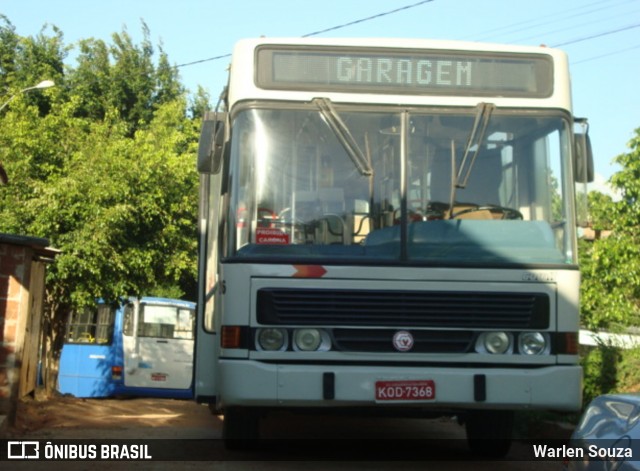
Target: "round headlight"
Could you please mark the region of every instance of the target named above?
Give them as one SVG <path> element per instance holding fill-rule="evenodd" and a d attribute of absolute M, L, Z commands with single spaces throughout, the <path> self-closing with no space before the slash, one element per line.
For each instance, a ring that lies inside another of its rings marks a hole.
<path fill-rule="evenodd" d="M 293 338 L 294 344 L 299 350 L 304 351 L 315 351 L 319 349 L 322 343 L 322 339 L 320 331 L 318 329 L 308 328 L 303 329 L 299 329 L 294 332 L 294 336 Z"/>
<path fill-rule="evenodd" d="M 501 354 L 506 353 L 510 346 L 510 339 L 508 335 L 504 332 L 487 332 L 484 337 L 484 346 L 487 352 L 494 354 Z"/>
<path fill-rule="evenodd" d="M 267 351 L 278 351 L 283 350 L 286 346 L 286 339 L 287 341 L 286 331 L 282 329 L 270 328 L 263 329 L 259 329 L 257 336 L 257 345 L 259 349 Z"/>
<path fill-rule="evenodd" d="M 547 342 L 545 337 L 542 333 L 538 332 L 526 332 L 519 335 L 519 340 L 518 344 L 520 353 L 528 355 L 537 355 L 542 353 L 546 350 L 547 346 Z"/>

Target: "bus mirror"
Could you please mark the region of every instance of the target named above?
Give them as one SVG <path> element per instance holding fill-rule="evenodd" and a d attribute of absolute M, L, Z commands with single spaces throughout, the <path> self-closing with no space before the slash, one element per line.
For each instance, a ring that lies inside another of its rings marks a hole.
<path fill-rule="evenodd" d="M 585 125 L 584 132 L 579 133 L 575 133 L 575 156 L 574 171 L 576 183 L 589 183 L 594 181 L 594 169 L 592 149 L 587 129 Z"/>
<path fill-rule="evenodd" d="M 593 182 L 594 176 L 593 155 L 590 140 L 588 134 L 588 124 L 586 119 L 575 119 L 576 126 L 580 128 L 574 130 L 574 172 L 575 186 L 576 208 L 576 224 L 581 227 L 587 227 L 589 220 L 588 195 L 589 190 L 588 183 Z"/>
<path fill-rule="evenodd" d="M 218 173 L 221 167 L 224 143 L 225 139 L 225 127 L 226 113 L 222 112 L 206 112 L 203 120 L 198 150 L 197 164 L 197 168 L 200 173 Z"/>

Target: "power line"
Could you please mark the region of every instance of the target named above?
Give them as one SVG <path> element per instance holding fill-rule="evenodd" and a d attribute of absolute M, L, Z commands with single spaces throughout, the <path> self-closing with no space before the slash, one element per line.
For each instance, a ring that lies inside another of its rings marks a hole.
<path fill-rule="evenodd" d="M 589 36 L 575 39 L 553 45 L 553 47 L 557 47 L 564 46 L 575 43 L 608 35 L 624 31 L 635 28 L 640 27 L 640 24 L 635 24 L 624 27 L 599 33 Z"/>
<path fill-rule="evenodd" d="M 418 2 L 374 15 L 325 29 L 306 34 L 300 37 L 307 37 L 316 36 L 328 32 L 333 31 L 393 14 L 432 2 L 435 0 L 423 0 Z M 572 44 L 640 27 L 640 24 L 634 24 L 628 26 L 566 41 L 561 43 L 554 44 L 553 47 L 558 47 Z M 222 59 L 230 57 L 232 53 L 228 53 L 209 58 L 176 65 L 175 68 L 185 67 L 198 64 Z M 604 57 L 637 48 L 636 46 L 583 60 L 575 63 L 576 64 Z M 508 28 L 519 25 L 535 22 L 537 20 L 528 20 L 523 22 L 517 23 L 490 31 L 488 32 L 496 32 L 502 29 Z M 589 14 L 601 9 L 594 9 L 589 11 L 585 11 L 583 6 L 583 14 Z M 605 2 L 595 2 L 586 6 L 594 6 Z M 523 28 L 525 30 L 539 25 L 539 23 Z M 565 11 L 567 14 L 575 9 L 570 9 Z"/>
<path fill-rule="evenodd" d="M 612 11 L 614 7 L 620 7 L 627 4 L 635 4 L 637 0 L 615 1 L 604 1 L 601 0 L 565 10 L 558 11 L 553 14 L 526 20 L 506 25 L 479 33 L 480 34 L 467 37 L 476 41 L 506 34 L 510 35 L 511 33 L 530 30 L 545 25 L 549 25 L 553 23 L 562 23 L 569 19 L 574 19 L 580 16 L 591 15 L 602 10 Z M 564 45 L 586 40 L 615 33 L 629 29 L 627 26 L 619 29 L 610 30 L 587 37 L 569 40 L 561 44 Z M 541 33 L 535 36 L 523 37 L 508 42 L 514 43 L 540 36 L 583 27 L 594 22 L 584 23 L 562 29 Z M 573 65 L 606 57 L 612 55 L 638 48 L 637 46 L 603 54 L 572 63 Z M 629 12 L 616 14 L 615 17 L 624 14 L 629 15 Z M 602 23 L 603 18 L 599 17 L 598 22 Z M 609 15 L 606 19 L 610 19 L 613 17 Z M 572 12 L 579 10 L 576 14 Z"/>
<path fill-rule="evenodd" d="M 433 2 L 435 0 L 424 0 L 419 2 L 385 12 L 365 18 L 364 18 L 340 25 L 329 28 L 311 33 L 306 34 L 301 37 L 309 37 L 314 36 L 331 31 L 344 28 L 350 26 L 375 19 L 396 13 L 405 10 L 413 8 L 424 4 Z"/>
<path fill-rule="evenodd" d="M 640 48 L 640 44 L 638 44 L 638 45 L 610 52 L 584 59 L 575 62 L 571 62 L 571 66 L 594 60 L 607 57 L 621 53 Z"/>
<path fill-rule="evenodd" d="M 606 21 L 623 16 L 627 17 L 632 16 L 638 11 L 633 9 L 633 11 L 621 12 L 607 17 L 601 16 L 591 21 L 579 23 L 569 26 L 563 26 L 558 29 L 548 31 L 538 32 L 536 34 L 518 38 L 513 41 L 517 43 L 557 33 L 564 33 L 570 30 L 581 29 L 588 25 L 591 25 L 595 23 L 602 25 Z"/>
<path fill-rule="evenodd" d="M 514 23 L 505 25 L 486 31 L 479 36 L 473 35 L 468 38 L 478 41 L 483 41 L 490 40 L 498 35 L 498 37 L 505 34 L 510 34 L 514 32 L 520 32 L 559 21 L 562 21 L 567 18 L 573 18 L 601 10 L 603 8 L 598 8 L 589 10 L 588 8 L 608 2 L 600 0 L 595 2 L 561 11 L 557 11 L 551 14 L 529 19 Z M 580 13 L 574 14 L 573 12 L 580 9 Z M 606 9 L 611 7 L 602 7 Z"/>
<path fill-rule="evenodd" d="M 565 10 L 555 12 L 554 14 L 526 20 L 506 25 L 479 33 L 481 36 L 476 35 L 468 36 L 468 39 L 478 40 L 487 39 L 493 36 L 534 29 L 540 26 L 563 22 L 569 19 L 574 19 L 579 16 L 591 15 L 602 10 L 612 11 L 613 7 L 618 7 L 628 4 L 634 4 L 635 0 L 620 1 L 616 2 L 599 0 L 594 2 Z M 569 40 L 557 45 L 565 45 L 587 40 L 627 30 L 637 26 L 636 24 L 631 26 L 610 30 L 586 37 Z M 638 45 L 601 54 L 574 62 L 570 64 L 575 65 L 607 57 L 640 48 L 640 45 Z M 556 30 L 536 35 L 555 33 L 583 27 L 587 24 L 592 24 L 593 22 L 579 24 L 560 30 Z M 536 37 L 534 36 L 509 41 L 515 43 Z M 629 16 L 629 11 L 615 15 L 616 17 L 624 14 Z M 575 10 L 581 10 L 574 15 Z M 597 20 L 602 23 L 602 17 Z M 610 16 L 605 19 L 613 18 Z"/>
<path fill-rule="evenodd" d="M 175 66 L 175 68 L 183 67 L 197 64 L 221 59 L 232 56 L 231 52 L 226 54 L 217 56 L 205 59 L 195 61 L 181 64 Z"/>
<path fill-rule="evenodd" d="M 340 25 L 335 26 L 325 29 L 303 35 L 302 37 L 307 37 L 316 36 L 320 34 L 344 28 L 350 26 L 386 16 L 402 11 L 435 1 L 436 0 L 423 0 L 418 2 L 401 7 L 388 11 Z M 230 53 L 209 58 L 176 65 L 175 68 L 185 67 L 188 66 L 230 57 Z"/>

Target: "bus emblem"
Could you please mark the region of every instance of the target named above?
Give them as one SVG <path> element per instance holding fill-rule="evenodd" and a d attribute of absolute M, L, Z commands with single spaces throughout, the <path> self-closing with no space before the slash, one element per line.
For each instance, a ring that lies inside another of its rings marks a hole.
<path fill-rule="evenodd" d="M 406 331 L 399 331 L 394 334 L 392 342 L 395 349 L 399 351 L 403 352 L 411 350 L 414 344 L 414 339 L 410 332 Z"/>

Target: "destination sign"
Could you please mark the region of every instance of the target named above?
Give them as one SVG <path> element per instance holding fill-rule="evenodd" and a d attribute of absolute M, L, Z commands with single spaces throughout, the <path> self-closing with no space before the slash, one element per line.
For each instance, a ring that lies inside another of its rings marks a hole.
<path fill-rule="evenodd" d="M 257 55 L 256 85 L 266 89 L 334 91 L 338 92 L 441 95 L 467 95 L 523 97 L 549 97 L 553 90 L 553 65 L 550 57 L 543 54 L 524 54 L 491 52 L 423 50 L 375 49 L 336 47 L 280 46 L 270 45 L 259 48 Z"/>

